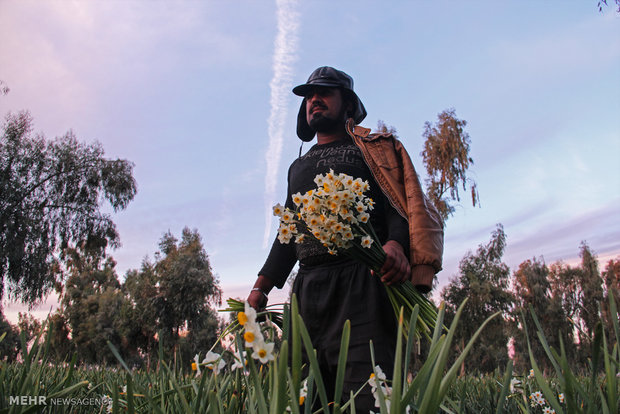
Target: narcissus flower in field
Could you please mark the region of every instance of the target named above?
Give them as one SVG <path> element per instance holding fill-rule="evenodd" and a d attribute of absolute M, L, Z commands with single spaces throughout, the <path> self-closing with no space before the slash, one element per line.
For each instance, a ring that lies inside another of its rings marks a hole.
<path fill-rule="evenodd" d="M 211 370 L 217 375 L 226 365 L 225 361 L 222 359 L 220 354 L 210 351 L 209 351 L 203 361 L 203 364 L 206 364 L 207 368 Z"/>
<path fill-rule="evenodd" d="M 244 350 L 240 352 L 238 351 L 234 353 L 234 361 L 232 365 L 231 366 L 231 370 L 242 369 L 245 367 L 246 362 L 247 354 Z"/>
<path fill-rule="evenodd" d="M 546 402 L 543 395 L 541 391 L 537 391 L 533 393 L 529 396 L 529 397 L 531 401 L 531 406 L 534 407 L 537 405 L 545 405 Z"/>
<path fill-rule="evenodd" d="M 543 413 L 546 414 L 555 414 L 555 410 L 549 407 L 544 407 L 543 409 Z"/>
<path fill-rule="evenodd" d="M 560 403 L 564 403 L 565 397 L 563 393 L 561 393 L 558 395 L 559 401 Z"/>
<path fill-rule="evenodd" d="M 380 386 L 381 382 L 382 382 L 386 380 L 386 376 L 384 372 L 382 370 L 379 365 L 375 365 L 375 371 L 370 374 L 369 380 L 368 382 L 373 392 Z"/>
<path fill-rule="evenodd" d="M 201 375 L 200 364 L 199 357 L 197 353 L 194 358 L 194 362 L 192 364 L 192 369 L 193 371 L 197 371 L 196 374 L 197 376 Z"/>
<path fill-rule="evenodd" d="M 273 350 L 274 346 L 274 343 L 269 343 L 259 342 L 253 347 L 254 351 L 252 355 L 253 359 L 258 359 L 262 364 L 266 364 L 269 360 L 274 360 Z"/>
<path fill-rule="evenodd" d="M 303 382 L 303 385 L 300 391 L 299 404 L 299 405 L 303 405 L 304 402 L 306 397 L 307 397 L 308 388 L 307 379 Z"/>
<path fill-rule="evenodd" d="M 244 306 L 244 311 L 238 313 L 237 318 L 240 325 L 244 326 L 249 323 L 250 324 L 255 324 L 256 322 L 256 312 L 254 308 L 253 308 L 246 302 Z"/>
<path fill-rule="evenodd" d="M 533 369 L 531 369 L 529 374 L 528 377 L 530 379 L 534 378 L 535 377 L 535 373 Z"/>
<path fill-rule="evenodd" d="M 245 347 L 253 347 L 259 342 L 263 342 L 263 337 L 260 328 L 257 324 L 249 325 L 251 324 L 246 324 L 245 329 L 245 333 L 244 331 L 243 337 L 245 341 Z"/>
<path fill-rule="evenodd" d="M 247 314 L 246 316 L 245 312 L 239 312 L 237 316 L 237 319 L 240 325 L 245 325 L 248 321 Z"/>

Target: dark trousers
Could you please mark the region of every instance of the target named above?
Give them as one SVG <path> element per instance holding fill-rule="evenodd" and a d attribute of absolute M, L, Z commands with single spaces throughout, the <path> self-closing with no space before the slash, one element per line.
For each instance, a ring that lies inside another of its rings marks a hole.
<path fill-rule="evenodd" d="M 301 265 L 292 290 L 298 298 L 299 310 L 316 351 L 321 373 L 330 402 L 333 398 L 343 324 L 349 319 L 351 326 L 350 343 L 343 387 L 343 400 L 348 400 L 350 392 L 356 393 L 368 379 L 373 370 L 370 349 L 370 340 L 373 345 L 376 364 L 380 366 L 389 379 L 392 375 L 397 331 L 395 316 L 384 286 L 377 276 L 373 276 L 365 265 L 347 259 L 338 261 L 311 266 Z M 366 385 L 355 400 L 356 412 L 367 412 L 375 409 L 370 387 Z"/>

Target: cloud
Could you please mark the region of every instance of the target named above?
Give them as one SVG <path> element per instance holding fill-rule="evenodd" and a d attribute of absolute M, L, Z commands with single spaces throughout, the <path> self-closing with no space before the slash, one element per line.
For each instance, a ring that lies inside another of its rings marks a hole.
<path fill-rule="evenodd" d="M 296 10 L 297 0 L 277 0 L 277 16 L 278 32 L 275 40 L 273 62 L 273 77 L 270 83 L 271 95 L 270 101 L 271 109 L 268 125 L 269 144 L 265 156 L 267 169 L 265 177 L 265 212 L 266 216 L 263 247 L 267 247 L 269 242 L 272 220 L 271 207 L 274 203 L 278 173 L 282 149 L 284 126 L 287 115 L 287 104 L 292 84 L 293 65 L 297 58 L 299 18 L 299 14 Z"/>
<path fill-rule="evenodd" d="M 565 260 L 578 255 L 580 241 L 586 241 L 594 251 L 606 255 L 620 254 L 620 214 L 617 208 L 618 200 L 614 200 L 609 205 L 582 213 L 563 221 L 557 221 L 531 229 L 523 233 L 512 243 L 508 242 L 507 256 L 519 262 L 533 257 L 543 255 L 548 261 Z M 511 230 L 507 229 L 507 234 Z"/>

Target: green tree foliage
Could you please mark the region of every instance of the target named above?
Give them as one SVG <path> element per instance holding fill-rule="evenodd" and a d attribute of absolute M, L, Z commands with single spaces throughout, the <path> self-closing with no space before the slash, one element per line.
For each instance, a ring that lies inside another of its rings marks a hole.
<path fill-rule="evenodd" d="M 5 317 L 0 306 L 0 339 L 4 334 L 4 338 L 0 342 L 0 360 L 15 361 L 20 350 L 21 349 L 18 328 L 12 325 Z"/>
<path fill-rule="evenodd" d="M 397 132 L 396 128 L 392 126 L 388 126 L 383 120 L 378 120 L 376 132 L 384 134 L 391 134 L 395 137 L 397 137 Z"/>
<path fill-rule="evenodd" d="M 602 305 L 602 314 L 606 329 L 606 332 L 613 332 L 613 318 L 618 316 L 611 314 L 609 302 L 609 297 L 613 296 L 616 304 L 620 304 L 620 259 L 615 259 L 608 262 L 602 276 L 604 281 L 605 287 L 604 299 Z"/>
<path fill-rule="evenodd" d="M 580 333 L 580 343 L 584 344 L 589 343 L 589 338 L 593 338 L 596 325 L 600 320 L 599 307 L 603 299 L 603 281 L 600 274 L 597 257 L 591 250 L 585 240 L 580 247 L 581 267 L 580 278 L 579 282 L 581 286 L 581 299 L 579 305 L 579 316 L 583 327 Z"/>
<path fill-rule="evenodd" d="M 461 261 L 459 267 L 459 275 L 450 282 L 443 290 L 441 295 L 446 304 L 446 311 L 449 321 L 455 313 L 461 303 L 468 297 L 468 302 L 463 311 L 462 319 L 467 322 L 460 325 L 455 333 L 455 342 L 458 351 L 462 351 L 467 341 L 481 324 L 490 316 L 498 311 L 503 313 L 503 317 L 496 317 L 482 333 L 476 345 L 471 351 L 463 367 L 469 371 L 491 372 L 499 366 L 505 366 L 508 361 L 508 315 L 515 299 L 509 289 L 510 271 L 508 267 L 502 260 L 506 242 L 506 237 L 501 223 L 492 234 L 491 239 L 488 244 L 479 246 L 475 254 L 470 252 Z"/>
<path fill-rule="evenodd" d="M 90 248 L 98 248 L 101 254 L 107 245 L 119 246 L 119 236 L 110 215 L 100 211 L 104 201 L 108 201 L 114 211 L 124 209 L 136 194 L 136 184 L 132 174 L 133 165 L 125 160 L 104 158 L 104 151 L 99 144 L 87 145 L 79 142 L 71 131 L 62 137 L 49 141 L 40 135 L 32 135 L 32 118 L 26 111 L 15 115 L 9 113 L 3 126 L 0 144 L 0 299 L 4 294 L 5 281 L 10 295 L 25 302 L 33 304 L 44 296 L 54 284 L 58 265 L 57 254 L 64 248 L 84 243 Z"/>
<path fill-rule="evenodd" d="M 52 360 L 58 362 L 68 361 L 75 351 L 75 347 L 74 343 L 70 337 L 70 330 L 66 319 L 63 313 L 58 310 L 47 319 L 47 327 L 50 338 L 50 348 L 49 355 Z"/>
<path fill-rule="evenodd" d="M 18 312 L 18 328 L 20 332 L 24 334 L 26 342 L 30 342 L 34 338 L 41 332 L 42 327 L 40 322 L 29 313 Z"/>
<path fill-rule="evenodd" d="M 125 355 L 126 353 L 121 340 L 119 311 L 123 306 L 125 299 L 120 289 L 120 285 L 114 269 L 116 263 L 110 258 L 104 260 L 96 254 L 92 254 L 74 249 L 67 249 L 65 261 L 69 272 L 61 302 L 63 313 L 69 325 L 73 342 L 77 351 L 80 361 L 88 363 L 116 363 L 116 359 L 107 345 L 108 340 Z"/>
<path fill-rule="evenodd" d="M 158 342 L 156 338 L 158 328 L 157 323 L 157 311 L 155 304 L 158 293 L 158 283 L 153 264 L 145 260 L 140 270 L 130 270 L 126 275 L 122 288 L 123 292 L 129 299 L 121 311 L 121 329 L 126 342 L 134 357 L 141 355 L 145 360 L 147 368 L 150 368 L 152 359 L 157 357 Z"/>
<path fill-rule="evenodd" d="M 438 122 L 434 125 L 429 122 L 425 122 L 425 130 L 422 136 L 425 138 L 424 149 L 421 154 L 427 171 L 428 177 L 426 181 L 426 193 L 437 209 L 445 222 L 454 212 L 456 207 L 451 203 L 460 201 L 459 187 L 466 191 L 469 184 L 473 206 L 480 205 L 476 182 L 467 176 L 467 171 L 473 163 L 473 159 L 469 156 L 470 148 L 470 140 L 469 135 L 464 129 L 468 122 L 458 119 L 454 109 L 448 109 L 438 114 Z"/>
<path fill-rule="evenodd" d="M 180 242 L 169 232 L 164 235 L 159 244 L 160 250 L 155 267 L 155 272 L 158 284 L 158 292 L 155 297 L 154 304 L 161 334 L 160 339 L 166 349 L 170 350 L 176 343 L 182 330 L 188 330 L 194 336 L 198 335 L 198 330 L 213 327 L 207 322 L 212 314 L 209 304 L 221 304 L 221 290 L 217 279 L 212 271 L 207 254 L 204 249 L 200 236 L 197 231 L 184 227 Z"/>
<path fill-rule="evenodd" d="M 515 319 L 520 321 L 518 328 L 514 333 L 515 366 L 522 371 L 528 371 L 530 366 L 526 336 L 523 330 L 522 316 L 524 316 L 534 356 L 541 366 L 547 370 L 551 368 L 549 360 L 536 334 L 537 328 L 531 314 L 530 308 L 542 319 L 543 331 L 550 345 L 557 350 L 561 349 L 559 337 L 561 337 L 570 355 L 575 355 L 571 346 L 574 342 L 572 326 L 569 322 L 562 303 L 562 292 L 552 291 L 551 279 L 549 269 L 542 259 L 533 258 L 522 263 L 513 276 L 513 281 L 517 305 L 515 309 Z"/>

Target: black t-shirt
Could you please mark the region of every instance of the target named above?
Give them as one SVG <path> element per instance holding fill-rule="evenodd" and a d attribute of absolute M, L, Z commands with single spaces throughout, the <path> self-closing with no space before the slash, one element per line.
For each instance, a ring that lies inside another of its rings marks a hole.
<path fill-rule="evenodd" d="M 382 245 L 388 240 L 394 240 L 401 244 L 407 254 L 409 247 L 408 222 L 394 208 L 389 202 L 374 179 L 371 172 L 366 163 L 360 150 L 350 138 L 326 144 L 316 144 L 305 154 L 294 161 L 289 168 L 287 196 L 285 206 L 291 209 L 296 208 L 290 196 L 298 192 L 302 194 L 317 187 L 314 179 L 317 174 L 325 174 L 332 169 L 336 174 L 343 173 L 367 181 L 370 188 L 366 195 L 375 200 L 375 208 L 370 211 L 370 220 Z M 298 259 L 303 263 L 311 260 L 315 262 L 323 257 L 327 259 L 329 255 L 326 247 L 310 235 L 302 244 L 296 244 L 293 239 L 287 244 L 283 244 L 276 238 L 266 261 L 259 274 L 270 278 L 278 288 L 282 287 L 295 264 Z"/>

